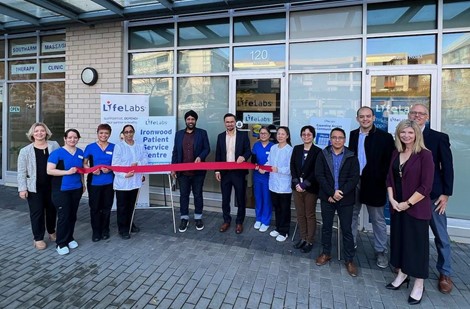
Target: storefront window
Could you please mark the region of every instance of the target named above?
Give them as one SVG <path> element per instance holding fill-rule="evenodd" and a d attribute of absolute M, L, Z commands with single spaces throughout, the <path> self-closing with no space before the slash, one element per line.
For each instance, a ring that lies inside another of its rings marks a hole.
<path fill-rule="evenodd" d="M 433 35 L 423 35 L 421 36 L 391 37 L 385 38 L 371 38 L 367 40 L 367 66 L 378 66 L 401 65 L 428 64 L 436 64 L 436 37 Z"/>
<path fill-rule="evenodd" d="M 245 42 L 261 41 L 280 40 L 285 40 L 286 32 L 286 21 L 285 14 L 272 14 L 268 16 L 246 16 L 234 18 L 234 43 Z"/>
<path fill-rule="evenodd" d="M 41 56 L 58 55 L 65 54 L 66 48 L 65 35 L 61 34 L 62 35 L 45 36 L 41 37 Z"/>
<path fill-rule="evenodd" d="M 290 39 L 302 39 L 327 37 L 347 35 L 362 34 L 362 6 L 356 6 L 354 7 L 345 7 L 319 10 L 292 12 L 290 16 Z"/>
<path fill-rule="evenodd" d="M 173 115 L 173 78 L 143 78 L 141 79 L 131 79 L 129 82 L 129 92 L 134 93 L 145 93 L 150 95 L 149 106 L 149 116 L 169 116 Z"/>
<path fill-rule="evenodd" d="M 470 64 L 470 32 L 465 33 L 461 33 L 443 34 L 443 46 L 442 50 L 443 64 Z"/>
<path fill-rule="evenodd" d="M 8 152 L 7 165 L 7 170 L 12 171 L 16 171 L 17 167 L 17 159 L 20 149 L 29 143 L 30 143 L 25 134 L 29 128 L 36 120 L 36 83 L 15 83 L 9 84 L 8 99 L 8 135 L 7 148 Z"/>
<path fill-rule="evenodd" d="M 283 43 L 278 45 L 265 45 L 251 46 L 235 47 L 233 52 L 234 54 L 234 70 L 257 70 L 280 69 L 285 69 L 285 46 Z"/>
<path fill-rule="evenodd" d="M 299 134 L 301 127 L 308 124 L 313 124 L 317 123 L 319 119 L 331 119 L 330 123 L 336 123 L 344 127 L 346 132 L 355 126 L 355 122 L 356 110 L 361 106 L 361 73 L 357 72 L 347 72 L 345 73 L 300 74 L 291 74 L 289 82 L 289 127 L 292 133 L 291 136 L 293 144 L 299 144 L 301 141 Z M 317 134 L 316 143 L 318 144 L 321 135 Z"/>
<path fill-rule="evenodd" d="M 449 28 L 470 27 L 470 20 L 469 16 L 470 10 L 470 2 L 467 0 L 444 0 L 443 9 L 443 28 Z"/>
<path fill-rule="evenodd" d="M 328 41 L 290 44 L 290 69 L 294 70 L 329 69 L 334 68 L 356 68 L 361 67 L 362 52 L 362 45 L 361 40 L 346 40 L 342 41 Z"/>
<path fill-rule="evenodd" d="M 139 49 L 160 48 L 174 47 L 174 34 L 175 32 L 173 24 L 168 25 L 162 25 L 139 27 L 134 27 L 129 29 L 129 50 Z"/>
<path fill-rule="evenodd" d="M 35 58 L 30 60 L 24 60 L 12 61 L 8 62 L 9 68 L 9 79 L 14 80 L 21 80 L 36 79 L 37 74 L 38 70 L 38 66 Z"/>
<path fill-rule="evenodd" d="M 65 63 L 65 58 L 48 58 L 50 59 L 45 59 L 41 60 L 41 79 L 66 78 L 65 77 L 66 66 Z"/>
<path fill-rule="evenodd" d="M 470 165 L 467 163 L 469 159 L 470 137 L 470 89 L 468 85 L 470 84 L 470 69 L 445 69 L 442 75 L 442 108 L 441 112 L 442 126 L 442 131 L 450 136 L 451 149 L 453 153 L 454 171 L 454 190 L 453 195 L 449 200 L 449 206 L 446 210 L 447 216 L 454 216 L 460 218 L 470 219 L 470 208 L 467 207 L 468 201 L 467 195 L 468 189 L 467 185 L 470 172 Z"/>
<path fill-rule="evenodd" d="M 137 53 L 130 54 L 129 58 L 130 58 L 129 62 L 130 66 L 129 73 L 131 75 L 146 75 L 169 74 L 173 73 L 173 51 L 163 51 L 161 52 Z"/>
<path fill-rule="evenodd" d="M 385 3 L 367 4 L 367 33 L 380 33 L 406 31 L 429 30 L 437 28 L 437 11 L 436 0 L 414 0 L 410 1 L 397 1 Z"/>
<path fill-rule="evenodd" d="M 225 130 L 223 116 L 229 111 L 229 81 L 228 77 L 186 77 L 184 78 L 178 78 L 178 113 L 177 117 L 178 123 L 178 130 L 185 128 L 184 115 L 187 111 L 192 109 L 198 113 L 198 117 L 197 126 L 208 131 L 211 151 L 206 161 L 215 161 L 215 154 L 217 135 Z M 220 183 L 217 182 L 214 177 L 206 177 L 203 190 L 213 192 L 220 192 Z"/>
<path fill-rule="evenodd" d="M 194 74 L 201 73 L 208 73 L 229 72 L 229 48 L 216 48 L 218 49 L 188 50 L 178 51 L 178 73 L 190 73 Z"/>
<path fill-rule="evenodd" d="M 180 24 L 178 30 L 178 46 L 206 45 L 211 44 L 221 44 L 229 42 L 229 35 L 230 31 L 228 19 L 216 19 L 214 20 L 203 20 L 181 23 Z"/>
<path fill-rule="evenodd" d="M 63 145 L 63 135 L 65 131 L 65 82 L 45 82 L 41 84 L 41 115 L 40 120 L 44 122 L 49 128 L 53 134 L 51 140 L 56 140 L 59 144 Z"/>
<path fill-rule="evenodd" d="M 11 58 L 20 57 L 36 56 L 38 51 L 37 41 L 37 37 L 29 37 L 31 38 L 14 39 L 9 41 L 9 55 Z"/>

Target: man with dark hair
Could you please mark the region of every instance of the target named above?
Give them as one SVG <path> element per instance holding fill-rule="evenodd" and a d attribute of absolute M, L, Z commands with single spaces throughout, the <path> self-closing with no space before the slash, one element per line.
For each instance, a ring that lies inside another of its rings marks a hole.
<path fill-rule="evenodd" d="M 387 256 L 387 229 L 384 212 L 384 208 L 386 203 L 386 178 L 393 150 L 395 149 L 394 142 L 392 135 L 377 128 L 374 124 L 375 118 L 374 111 L 369 107 L 364 106 L 358 109 L 356 119 L 359 124 L 359 128 L 350 132 L 349 149 L 355 153 L 359 161 L 361 177 L 357 187 L 356 198 L 356 203 L 353 210 L 352 229 L 355 245 L 357 240 L 358 218 L 363 204 L 366 205 L 370 221 L 372 225 L 374 237 L 374 248 L 376 255 L 376 265 L 381 268 L 386 268 L 389 264 Z"/>
<path fill-rule="evenodd" d="M 453 159 L 448 135 L 444 133 L 433 130 L 425 126 L 429 118 L 429 110 L 424 104 L 414 104 L 409 112 L 408 118 L 415 121 L 422 128 L 425 146 L 432 152 L 435 170 L 434 176 L 433 187 L 430 196 L 432 202 L 430 206 L 433 209 L 430 224 L 431 229 L 435 237 L 435 243 L 438 254 L 436 267 L 440 274 L 438 286 L 440 292 L 446 294 L 451 292 L 453 287 L 453 283 L 450 277 L 452 273 L 451 262 L 451 244 L 447 229 L 447 219 L 445 211 L 447 206 L 448 199 L 453 193 L 454 172 L 453 167 Z"/>
<path fill-rule="evenodd" d="M 353 207 L 355 200 L 356 187 L 359 180 L 359 163 L 357 158 L 354 153 L 344 146 L 346 137 L 344 130 L 340 128 L 333 128 L 330 134 L 331 145 L 322 150 L 318 155 L 315 167 L 315 175 L 320 187 L 319 196 L 321 203 L 321 211 L 323 223 L 322 228 L 322 253 L 316 258 L 316 264 L 319 266 L 325 265 L 331 259 L 332 237 L 332 229 L 335 212 L 337 212 L 341 227 L 341 231 L 343 236 L 343 242 L 346 268 L 349 274 L 354 277 L 357 276 L 357 268 L 353 261 L 355 254 L 354 242 L 351 230 Z"/>
<path fill-rule="evenodd" d="M 207 133 L 204 129 L 196 128 L 196 123 L 199 115 L 194 111 L 190 109 L 184 116 L 186 128 L 176 132 L 174 146 L 172 156 L 172 164 L 179 163 L 195 163 L 204 162 L 210 151 L 210 146 Z M 181 223 L 179 227 L 179 232 L 185 232 L 189 224 L 189 195 L 192 190 L 195 210 L 194 213 L 195 225 L 197 230 L 201 230 L 205 227 L 202 220 L 203 202 L 203 187 L 206 171 L 184 171 L 179 173 L 171 172 L 172 176 L 178 179 L 180 190 L 180 207 Z"/>
<path fill-rule="evenodd" d="M 235 191 L 236 204 L 238 208 L 237 212 L 235 233 L 239 234 L 242 233 L 244 220 L 246 211 L 246 180 L 247 170 L 225 170 L 215 172 L 215 177 L 221 183 L 223 217 L 224 221 L 219 230 L 221 232 L 227 231 L 231 224 L 230 205 L 232 186 Z M 250 144 L 247 132 L 239 131 L 235 129 L 236 120 L 235 115 L 229 113 L 224 116 L 224 122 L 226 131 L 219 134 L 217 140 L 216 153 L 215 162 L 234 162 L 241 163 L 246 161 L 250 158 L 251 154 Z"/>

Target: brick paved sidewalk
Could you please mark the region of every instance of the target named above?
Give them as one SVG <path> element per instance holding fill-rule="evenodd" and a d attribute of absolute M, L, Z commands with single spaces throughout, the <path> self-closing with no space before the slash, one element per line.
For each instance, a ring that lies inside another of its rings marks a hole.
<path fill-rule="evenodd" d="M 266 233 L 261 233 L 253 229 L 254 218 L 247 218 L 243 234 L 235 235 L 233 226 L 224 234 L 217 232 L 222 221 L 220 213 L 210 212 L 204 213 L 205 230 L 196 231 L 193 221 L 185 233 L 173 234 L 170 210 L 137 210 L 136 222 L 142 231 L 128 240 L 122 240 L 117 234 L 114 212 L 111 227 L 113 232 L 109 240 L 92 243 L 87 200 L 82 199 L 75 234 L 79 247 L 66 256 L 58 256 L 51 242 L 45 251 L 38 251 L 33 248 L 27 203 L 17 198 L 16 188 L 0 187 L 0 308 L 385 308 L 408 307 L 407 298 L 411 288 L 392 292 L 383 286 L 394 278 L 391 269 L 379 269 L 375 264 L 371 234 L 359 233 L 358 251 L 355 261 L 359 266 L 359 277 L 353 278 L 348 275 L 342 262 L 334 258 L 330 264 L 322 267 L 315 266 L 314 259 L 321 249 L 317 240 L 311 254 L 303 254 L 292 248 L 292 242 L 278 243 Z M 453 243 L 453 251 L 455 288 L 449 296 L 437 291 L 437 275 L 434 267 L 436 256 L 434 244 L 431 249 L 430 277 L 426 282 L 426 292 L 420 307 L 427 308 L 470 308 L 470 275 L 469 271 L 470 251 L 468 245 Z"/>

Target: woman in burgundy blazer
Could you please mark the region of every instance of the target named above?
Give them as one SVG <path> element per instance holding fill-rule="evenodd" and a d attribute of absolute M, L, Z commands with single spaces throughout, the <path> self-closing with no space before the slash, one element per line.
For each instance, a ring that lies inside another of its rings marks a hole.
<path fill-rule="evenodd" d="M 431 218 L 430 197 L 433 182 L 434 168 L 432 153 L 425 147 L 421 130 L 416 122 L 409 120 L 402 120 L 397 127 L 395 134 L 395 145 L 397 149 L 393 153 L 387 179 L 387 189 L 392 210 L 391 219 L 391 234 L 390 238 L 391 250 L 391 256 L 390 263 L 398 270 L 398 274 L 393 282 L 389 283 L 386 287 L 393 290 L 398 290 L 404 282 L 409 286 L 410 276 L 416 278 L 413 288 L 408 299 L 409 304 L 419 304 L 424 292 L 424 279 L 428 278 L 429 254 L 429 223 Z"/>

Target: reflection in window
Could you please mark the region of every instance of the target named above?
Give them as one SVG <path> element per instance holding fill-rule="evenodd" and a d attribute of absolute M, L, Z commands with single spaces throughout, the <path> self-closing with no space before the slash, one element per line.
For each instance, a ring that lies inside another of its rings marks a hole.
<path fill-rule="evenodd" d="M 447 28 L 470 27 L 470 2 L 467 0 L 444 0 L 443 11 L 443 27 Z"/>
<path fill-rule="evenodd" d="M 211 20 L 193 21 L 179 24 L 178 39 L 178 46 L 204 45 L 211 44 L 221 44 L 229 42 L 229 19 L 217 19 L 215 20 Z"/>
<path fill-rule="evenodd" d="M 342 41 L 333 41 L 315 42 L 290 44 L 290 69 L 297 70 L 336 68 L 354 68 L 362 66 L 361 65 L 362 54 L 361 56 L 362 45 L 361 40 L 346 40 Z"/>
<path fill-rule="evenodd" d="M 10 40 L 9 43 L 9 53 L 10 57 L 19 57 L 36 56 L 38 50 L 37 41 L 36 37 L 29 37 L 31 38 L 26 38 Z"/>
<path fill-rule="evenodd" d="M 405 31 L 427 30 L 436 29 L 437 26 L 436 19 L 437 14 L 436 9 L 436 0 L 414 0 L 412 1 L 403 1 L 386 3 L 368 4 L 367 17 L 367 33 L 379 33 Z"/>
<path fill-rule="evenodd" d="M 137 53 L 130 54 L 129 58 L 129 75 L 150 75 L 165 74 L 169 74 L 173 73 L 173 51 L 163 51 L 161 52 Z"/>
<path fill-rule="evenodd" d="M 59 144 L 63 144 L 63 135 L 65 131 L 65 82 L 45 82 L 41 84 L 41 115 L 40 120 L 47 125 L 53 134 L 51 140 L 56 140 Z"/>
<path fill-rule="evenodd" d="M 5 79 L 5 63 L 4 61 L 0 61 L 0 80 Z"/>
<path fill-rule="evenodd" d="M 239 42 L 267 41 L 272 40 L 285 40 L 285 14 L 272 14 L 268 16 L 250 16 L 236 17 L 234 20 L 234 42 L 238 43 Z"/>
<path fill-rule="evenodd" d="M 0 40 L 0 59 L 5 58 L 5 50 L 4 46 L 5 46 L 4 40 Z"/>
<path fill-rule="evenodd" d="M 66 48 L 65 36 L 66 35 L 62 34 L 61 35 L 45 36 L 41 37 L 41 55 L 49 56 L 50 55 L 56 55 L 65 54 Z"/>
<path fill-rule="evenodd" d="M 312 117 L 333 118 L 350 118 L 353 126 L 355 121 L 356 111 L 360 106 L 361 102 L 361 73 L 357 72 L 351 72 L 349 73 L 333 73 L 311 74 L 294 74 L 290 75 L 289 88 L 289 127 L 293 133 L 291 137 L 293 144 L 297 144 L 301 143 L 300 136 L 296 133 L 299 132 L 302 126 L 309 124 Z"/>
<path fill-rule="evenodd" d="M 207 130 L 210 143 L 211 151 L 206 161 L 210 162 L 215 160 L 215 154 L 217 135 L 225 130 L 223 120 L 223 116 L 228 112 L 229 96 L 229 81 L 228 77 L 187 77 L 183 78 L 178 78 L 178 130 L 185 128 L 184 115 L 187 111 L 192 109 L 198 113 L 197 127 Z M 214 177 L 206 177 L 203 190 L 213 192 L 220 192 L 220 184 L 216 181 Z"/>
<path fill-rule="evenodd" d="M 454 170 L 455 174 L 454 179 L 454 192 L 451 200 L 449 200 L 452 206 L 447 209 L 448 216 L 453 216 L 461 218 L 470 219 L 470 208 L 466 207 L 468 203 L 468 176 L 470 173 L 470 165 L 467 163 L 469 159 L 470 139 L 470 93 L 469 89 L 470 81 L 470 69 L 450 69 L 448 70 L 443 70 L 442 79 L 442 131 L 449 134 L 453 154 Z"/>
<path fill-rule="evenodd" d="M 25 134 L 29 128 L 36 120 L 36 83 L 12 83 L 14 84 L 9 84 L 8 95 L 9 108 L 15 111 L 8 114 L 8 128 L 7 130 L 8 134 L 7 149 L 8 153 L 7 162 L 7 170 L 12 171 L 16 171 L 17 167 L 17 159 L 20 149 L 29 143 L 29 141 Z"/>
<path fill-rule="evenodd" d="M 47 58 L 49 59 L 45 59 L 41 60 L 41 75 L 40 75 L 42 79 L 63 78 L 65 78 L 65 73 L 66 69 L 65 58 Z"/>
<path fill-rule="evenodd" d="M 38 71 L 38 66 L 36 62 L 37 61 L 33 59 L 31 60 L 26 60 L 10 61 L 8 62 L 9 70 L 9 79 L 14 80 L 18 80 L 35 79 Z"/>
<path fill-rule="evenodd" d="M 138 27 L 129 28 L 129 50 L 138 49 L 158 48 L 167 47 L 173 47 L 174 43 L 174 28 L 173 23 L 169 25 L 162 25 Z"/>
<path fill-rule="evenodd" d="M 455 33 L 453 34 L 444 34 L 443 37 L 443 64 L 470 64 L 470 33 Z"/>
<path fill-rule="evenodd" d="M 253 46 L 235 47 L 233 52 L 234 62 L 234 70 L 255 70 L 278 69 L 283 69 L 285 66 L 285 45 L 279 45 L 263 45 Z"/>
<path fill-rule="evenodd" d="M 173 78 L 144 78 L 140 79 L 129 79 L 129 92 L 134 93 L 145 93 L 150 95 L 149 104 L 149 116 L 169 116 L 173 115 L 173 98 L 172 94 L 173 88 Z"/>
<path fill-rule="evenodd" d="M 354 7 L 345 7 L 308 11 L 292 12 L 290 16 L 290 38 L 293 39 L 316 38 L 323 37 L 362 34 L 362 7 L 358 6 Z"/>
<path fill-rule="evenodd" d="M 218 48 L 216 49 L 188 50 L 178 51 L 178 73 L 208 73 L 229 72 L 229 48 Z"/>
<path fill-rule="evenodd" d="M 367 66 L 373 66 L 400 65 L 423 64 L 436 64 L 436 39 L 434 35 L 424 35 L 422 36 L 394 37 L 384 38 L 372 38 L 367 40 Z"/>

